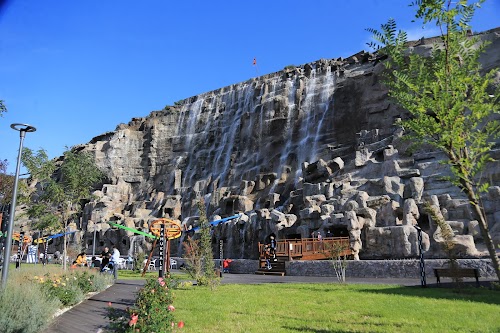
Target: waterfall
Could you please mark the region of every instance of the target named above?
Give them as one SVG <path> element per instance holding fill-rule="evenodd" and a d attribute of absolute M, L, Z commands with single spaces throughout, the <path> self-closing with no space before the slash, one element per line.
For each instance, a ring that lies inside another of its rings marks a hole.
<path fill-rule="evenodd" d="M 200 180 L 206 180 L 207 186 L 217 179 L 217 187 L 239 187 L 242 180 L 255 180 L 259 174 L 264 175 L 274 173 L 277 177 L 271 180 L 269 191 L 273 191 L 283 175 L 289 171 L 291 179 L 297 181 L 301 175 L 301 163 L 316 161 L 321 148 L 322 126 L 324 121 L 330 114 L 335 82 L 335 75 L 328 67 L 327 70 L 313 68 L 307 78 L 303 73 L 303 69 L 285 77 L 279 73 L 267 76 L 259 80 L 243 82 L 217 91 L 199 95 L 194 102 L 187 101 L 182 106 L 179 117 L 177 132 L 178 140 L 182 141 L 184 150 L 182 158 L 174 158 L 175 166 L 182 169 L 182 186 L 187 188 L 192 187 Z M 290 165 L 291 171 L 284 168 Z"/>
<path fill-rule="evenodd" d="M 317 101 L 316 106 L 322 113 L 321 117 L 317 125 L 316 132 L 314 136 L 314 143 L 313 148 L 309 157 L 309 161 L 315 161 L 318 153 L 318 144 L 320 140 L 321 131 L 323 123 L 328 114 L 329 109 L 329 105 L 332 100 L 335 86 L 335 78 L 331 71 L 331 67 L 328 67 L 324 80 L 326 81 L 322 86 L 319 94 L 320 96 L 319 100 Z"/>

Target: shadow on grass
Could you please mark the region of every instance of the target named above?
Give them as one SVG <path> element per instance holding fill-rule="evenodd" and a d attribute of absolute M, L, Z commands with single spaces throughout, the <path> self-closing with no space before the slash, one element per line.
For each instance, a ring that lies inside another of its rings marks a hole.
<path fill-rule="evenodd" d="M 351 330 L 345 331 L 347 330 L 335 330 L 317 329 L 301 326 L 303 327 L 301 327 L 282 326 L 283 329 L 285 329 L 290 332 L 300 332 L 321 333 L 355 333 L 360 332 L 362 331 Z"/>
<path fill-rule="evenodd" d="M 377 289 L 359 289 L 356 291 L 360 292 L 384 295 L 396 295 L 414 297 L 421 297 L 448 300 L 455 300 L 500 305 L 500 291 L 496 290 L 492 290 L 484 287 L 478 288 L 468 285 L 463 285 L 459 288 L 454 288 L 451 284 L 438 287 L 435 285 L 428 285 L 427 289 L 419 286 L 399 286 L 391 288 Z"/>

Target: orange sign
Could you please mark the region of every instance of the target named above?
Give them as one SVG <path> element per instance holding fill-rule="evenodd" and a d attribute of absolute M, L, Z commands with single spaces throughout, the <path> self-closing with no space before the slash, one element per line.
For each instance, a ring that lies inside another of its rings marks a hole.
<path fill-rule="evenodd" d="M 12 238 L 17 241 L 19 241 L 20 237 L 20 233 L 18 232 L 14 232 Z M 31 241 L 31 237 L 25 235 L 23 241 L 23 243 L 30 243 Z"/>
<path fill-rule="evenodd" d="M 163 224 L 165 227 L 165 235 L 169 240 L 174 239 L 180 237 L 182 232 L 181 227 L 179 222 L 172 220 L 164 218 L 160 218 L 160 219 L 153 221 L 150 226 L 150 232 L 154 235 L 158 237 L 160 236 L 160 226 Z"/>

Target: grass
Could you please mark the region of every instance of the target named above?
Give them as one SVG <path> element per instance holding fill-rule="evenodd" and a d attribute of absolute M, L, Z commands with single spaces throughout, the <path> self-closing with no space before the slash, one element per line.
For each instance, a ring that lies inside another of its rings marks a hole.
<path fill-rule="evenodd" d="M 386 285 L 295 284 L 264 284 L 260 285 L 222 285 L 213 293 L 208 288 L 194 287 L 175 291 L 176 320 L 185 322 L 185 332 L 309 332 L 313 333 L 344 332 L 500 332 L 500 292 L 483 289 L 465 289 L 458 293 L 452 289 L 432 288 L 427 289 Z"/>

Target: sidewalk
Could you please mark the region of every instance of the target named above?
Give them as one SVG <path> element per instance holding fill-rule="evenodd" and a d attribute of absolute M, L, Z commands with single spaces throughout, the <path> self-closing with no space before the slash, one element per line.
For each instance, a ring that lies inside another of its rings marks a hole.
<path fill-rule="evenodd" d="M 135 301 L 137 291 L 144 285 L 145 280 L 117 280 L 114 285 L 102 292 L 86 300 L 59 316 L 55 320 L 43 333 L 92 333 L 99 332 L 110 323 L 107 317 L 108 302 L 111 302 L 114 308 L 123 309 L 129 306 L 133 306 Z"/>

